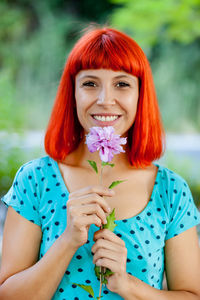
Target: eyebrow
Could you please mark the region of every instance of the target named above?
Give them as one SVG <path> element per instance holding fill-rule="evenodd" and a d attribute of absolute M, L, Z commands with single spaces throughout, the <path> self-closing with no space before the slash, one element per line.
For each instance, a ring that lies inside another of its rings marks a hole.
<path fill-rule="evenodd" d="M 135 80 L 135 78 L 131 78 L 130 76 L 126 75 L 117 75 L 119 76 L 115 76 L 114 79 L 124 78 L 133 79 Z M 90 78 L 99 79 L 99 77 L 92 75 L 86 75 L 82 77 L 81 76 L 80 80 L 87 78 Z"/>

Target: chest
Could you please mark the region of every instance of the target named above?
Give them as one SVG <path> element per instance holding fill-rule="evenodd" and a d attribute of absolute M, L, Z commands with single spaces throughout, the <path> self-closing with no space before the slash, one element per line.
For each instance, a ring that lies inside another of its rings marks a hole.
<path fill-rule="evenodd" d="M 147 205 L 151 197 L 157 173 L 157 168 L 154 164 L 152 167 L 145 170 L 139 170 L 134 172 L 129 170 L 121 172 L 112 172 L 108 174 L 103 175 L 102 184 L 108 187 L 113 181 L 120 180 L 125 180 L 114 188 L 116 194 L 112 197 L 105 197 L 105 199 L 108 203 L 111 209 L 115 208 L 115 216 L 117 220 L 120 220 L 130 218 L 140 213 Z M 64 181 L 67 188 L 70 193 L 90 185 L 99 185 L 100 180 L 99 175 L 87 171 L 80 168 L 76 168 L 62 164 L 59 164 L 59 168 Z"/>

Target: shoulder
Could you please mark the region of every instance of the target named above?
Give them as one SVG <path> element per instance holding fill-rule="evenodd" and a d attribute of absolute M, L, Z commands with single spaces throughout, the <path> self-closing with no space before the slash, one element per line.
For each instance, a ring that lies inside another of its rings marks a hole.
<path fill-rule="evenodd" d="M 184 188 L 188 188 L 188 185 L 185 179 L 179 174 L 166 167 L 159 164 L 155 164 L 158 166 L 158 173 L 160 176 L 160 182 L 168 188 L 169 191 L 173 191 L 176 194 L 177 189 Z"/>
<path fill-rule="evenodd" d="M 17 174 L 23 173 L 24 174 L 28 174 L 33 173 L 44 168 L 49 164 L 50 166 L 50 158 L 49 156 L 45 156 L 43 157 L 37 158 L 29 161 L 25 163 L 21 166 L 17 172 Z"/>
<path fill-rule="evenodd" d="M 47 169 L 49 164 L 50 165 L 51 165 L 51 161 L 49 156 L 45 156 L 43 157 L 37 158 L 29 161 L 23 164 L 18 170 L 15 176 L 14 183 L 14 185 L 16 185 L 21 181 L 33 181 L 39 176 L 41 176 L 40 172 L 41 170 L 45 172 L 45 169 Z"/>

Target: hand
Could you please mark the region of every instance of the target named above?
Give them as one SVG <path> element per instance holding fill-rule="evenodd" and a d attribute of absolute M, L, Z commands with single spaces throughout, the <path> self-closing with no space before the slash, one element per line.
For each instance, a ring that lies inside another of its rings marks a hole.
<path fill-rule="evenodd" d="M 108 282 L 106 287 L 111 291 L 119 294 L 122 293 L 120 289 L 124 288 L 123 281 L 125 284 L 128 279 L 128 273 L 126 273 L 127 251 L 125 244 L 125 242 L 114 233 L 107 229 L 103 229 L 95 232 L 94 237 L 95 244 L 92 246 L 91 250 L 94 254 L 93 263 L 99 266 L 105 267 L 110 269 L 114 274 L 108 277 L 107 278 Z"/>
<path fill-rule="evenodd" d="M 91 224 L 101 227 L 102 225 L 107 223 L 106 218 L 106 214 L 110 213 L 111 211 L 108 205 L 103 196 L 113 196 L 114 192 L 102 186 L 89 186 L 69 194 L 69 198 L 67 202 L 67 226 L 63 234 L 67 237 L 68 241 L 70 241 L 74 248 L 77 249 L 88 241 L 88 231 Z"/>

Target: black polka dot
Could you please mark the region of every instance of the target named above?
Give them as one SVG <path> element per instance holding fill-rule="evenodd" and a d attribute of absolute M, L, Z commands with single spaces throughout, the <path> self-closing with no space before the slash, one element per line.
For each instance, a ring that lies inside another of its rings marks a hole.
<path fill-rule="evenodd" d="M 60 235 L 55 235 L 56 240 L 59 236 Z"/>
<path fill-rule="evenodd" d="M 70 275 L 70 271 L 67 270 L 65 273 L 66 275 Z"/>
<path fill-rule="evenodd" d="M 16 195 L 13 195 L 12 198 L 15 199 L 16 199 Z"/>
<path fill-rule="evenodd" d="M 57 220 L 55 223 L 56 227 L 57 226 L 60 224 Z"/>
<path fill-rule="evenodd" d="M 52 200 L 48 200 L 48 202 L 50 205 L 53 201 Z"/>
<path fill-rule="evenodd" d="M 34 193 L 34 197 L 37 197 L 37 193 Z"/>
<path fill-rule="evenodd" d="M 117 233 L 118 238 L 119 237 L 121 237 L 123 236 L 119 233 Z"/>
<path fill-rule="evenodd" d="M 43 177 L 42 176 L 41 181 L 44 181 L 45 179 L 45 177 Z"/>
<path fill-rule="evenodd" d="M 145 243 L 148 244 L 151 242 L 148 240 L 146 240 Z"/>
<path fill-rule="evenodd" d="M 181 210 L 181 206 L 179 206 L 178 210 L 179 208 L 179 212 Z"/>
<path fill-rule="evenodd" d="M 32 176 L 29 175 L 28 178 L 30 181 L 32 178 Z"/>
<path fill-rule="evenodd" d="M 51 190 L 48 188 L 46 188 L 46 192 L 49 192 Z"/>
<path fill-rule="evenodd" d="M 131 262 L 131 261 L 128 257 L 127 259 L 127 263 Z"/>
<path fill-rule="evenodd" d="M 154 226 L 152 223 L 150 226 L 153 230 Z"/>
<path fill-rule="evenodd" d="M 161 210 L 161 208 L 157 208 L 157 211 L 160 212 Z"/>
<path fill-rule="evenodd" d="M 64 193 L 62 193 L 61 196 L 64 197 L 67 195 Z"/>
<path fill-rule="evenodd" d="M 72 284 L 72 287 L 74 288 L 78 287 L 74 284 Z"/>
<path fill-rule="evenodd" d="M 186 194 L 187 193 L 183 192 L 183 196 L 186 196 Z"/>
<path fill-rule="evenodd" d="M 136 218 L 137 220 L 141 220 L 141 219 L 138 215 Z"/>
<path fill-rule="evenodd" d="M 80 260 L 81 258 L 82 260 L 82 256 L 81 255 L 77 255 L 76 258 Z"/>
<path fill-rule="evenodd" d="M 135 243 L 134 248 L 138 249 L 140 247 L 136 244 Z"/>
<path fill-rule="evenodd" d="M 123 220 L 121 221 L 125 223 L 128 221 L 125 219 Z"/>
<path fill-rule="evenodd" d="M 183 228 L 185 226 L 182 224 L 180 224 L 180 228 Z"/>
<path fill-rule="evenodd" d="M 142 227 L 140 227 L 140 231 L 144 231 L 144 228 Z"/>
<path fill-rule="evenodd" d="M 137 258 L 140 260 L 143 259 L 143 258 L 140 254 Z"/>
<path fill-rule="evenodd" d="M 172 181 L 175 181 L 175 179 L 173 178 L 169 179 Z"/>
<path fill-rule="evenodd" d="M 24 194 L 26 194 L 26 189 L 23 190 Z"/>
<path fill-rule="evenodd" d="M 55 211 L 55 209 L 53 209 L 52 208 L 51 213 L 54 213 Z"/>
<path fill-rule="evenodd" d="M 58 182 L 57 181 L 56 186 L 59 186 L 61 184 Z"/>
<path fill-rule="evenodd" d="M 56 174 L 53 174 L 52 177 L 55 178 L 56 178 Z"/>
<path fill-rule="evenodd" d="M 147 255 L 150 257 L 153 255 L 150 253 Z"/>
<path fill-rule="evenodd" d="M 160 239 L 160 236 L 158 235 L 157 234 L 156 239 Z"/>
<path fill-rule="evenodd" d="M 61 287 L 59 290 L 60 293 L 63 293 L 64 291 Z"/>
<path fill-rule="evenodd" d="M 104 294 L 108 294 L 109 292 L 106 290 L 103 291 Z"/>
<path fill-rule="evenodd" d="M 189 212 L 187 212 L 187 215 L 190 216 L 192 214 Z"/>
<path fill-rule="evenodd" d="M 42 219 L 46 219 L 46 215 L 45 217 L 43 214 Z"/>
<path fill-rule="evenodd" d="M 133 230 L 130 231 L 131 234 L 135 234 L 135 231 Z"/>
<path fill-rule="evenodd" d="M 38 170 L 39 170 L 42 168 L 40 167 L 35 168 Z"/>
<path fill-rule="evenodd" d="M 143 273 L 147 271 L 147 269 L 142 269 L 142 271 Z"/>
<path fill-rule="evenodd" d="M 151 216 L 151 213 L 149 212 L 147 212 L 147 216 Z"/>
<path fill-rule="evenodd" d="M 162 222 L 163 225 L 166 224 L 166 221 L 165 220 L 163 221 Z"/>
<path fill-rule="evenodd" d="M 63 204 L 62 209 L 66 209 L 66 205 L 64 205 Z"/>
<path fill-rule="evenodd" d="M 86 282 L 87 284 L 91 283 L 91 281 L 87 279 Z"/>
<path fill-rule="evenodd" d="M 48 163 L 48 166 L 52 166 L 52 164 L 50 163 Z"/>
<path fill-rule="evenodd" d="M 172 191 L 176 194 L 177 194 L 177 190 L 175 189 Z"/>
<path fill-rule="evenodd" d="M 78 272 L 83 272 L 83 270 L 84 269 L 80 268 L 79 267 Z"/>
<path fill-rule="evenodd" d="M 36 207 L 34 206 L 33 205 L 33 210 L 37 211 L 36 210 Z"/>

